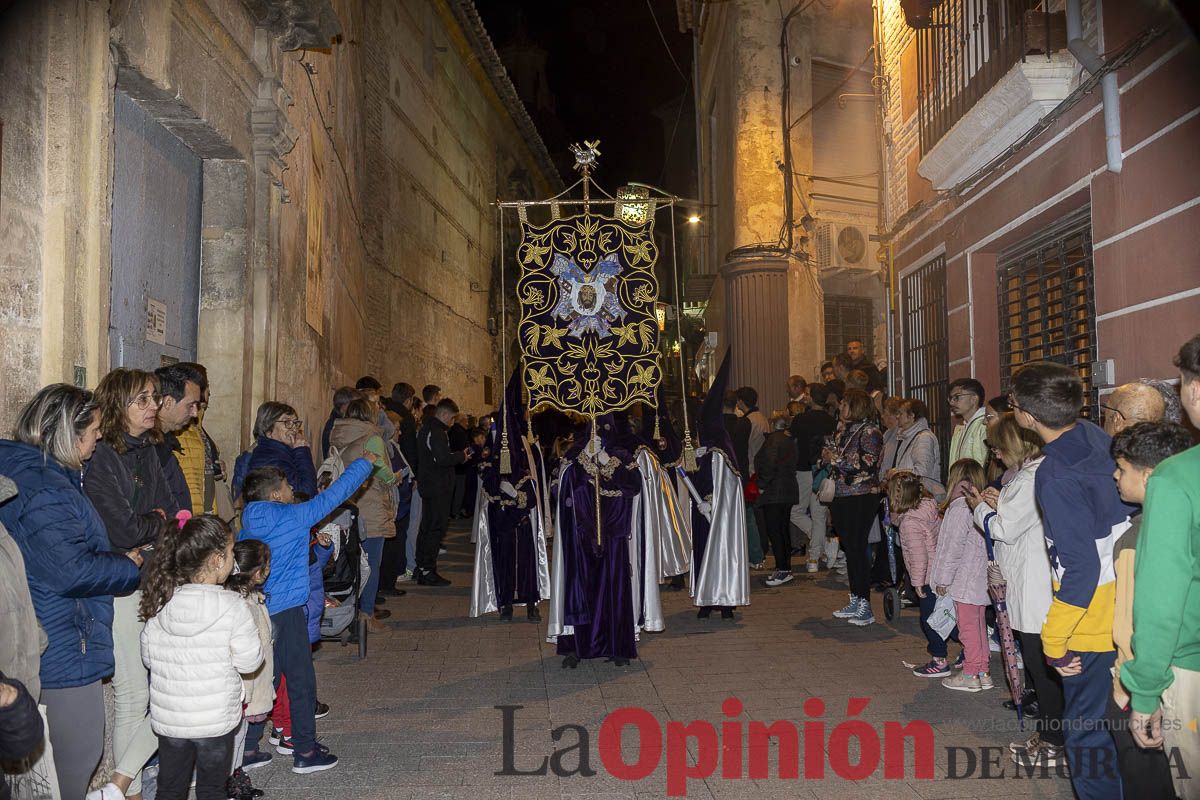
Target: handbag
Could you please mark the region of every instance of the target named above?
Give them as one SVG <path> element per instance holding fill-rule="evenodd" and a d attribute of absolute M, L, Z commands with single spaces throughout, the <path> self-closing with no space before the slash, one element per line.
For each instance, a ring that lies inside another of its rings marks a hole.
<path fill-rule="evenodd" d="M 836 479 L 831 475 L 827 475 L 821 482 L 818 489 L 817 494 L 818 501 L 827 505 L 833 502 L 836 492 Z"/>
<path fill-rule="evenodd" d="M 761 491 L 758 482 L 758 473 L 753 473 L 744 488 L 744 498 L 747 505 L 754 505 L 760 495 Z"/>

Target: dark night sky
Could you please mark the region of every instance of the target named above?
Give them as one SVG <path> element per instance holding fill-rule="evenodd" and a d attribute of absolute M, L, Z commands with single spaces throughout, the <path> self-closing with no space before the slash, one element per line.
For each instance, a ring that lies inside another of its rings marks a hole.
<path fill-rule="evenodd" d="M 694 120 L 690 85 L 692 48 L 690 34 L 680 33 L 673 0 L 545 0 L 476 0 L 476 5 L 495 44 L 503 56 L 506 45 L 523 39 L 546 51 L 546 78 L 554 104 L 553 112 L 528 108 L 568 184 L 576 179 L 567 144 L 600 138 L 601 161 L 595 180 L 611 194 L 626 181 L 635 180 L 661 185 L 660 180 L 674 184 L 682 181 L 664 173 L 665 143 L 676 120 L 674 107 L 662 121 L 663 106 L 685 99 L 671 156 L 673 163 L 690 164 L 694 159 Z M 675 69 L 651 17 L 651 6 L 683 76 Z M 672 185 L 664 187 L 682 196 L 691 193 L 691 186 Z"/>

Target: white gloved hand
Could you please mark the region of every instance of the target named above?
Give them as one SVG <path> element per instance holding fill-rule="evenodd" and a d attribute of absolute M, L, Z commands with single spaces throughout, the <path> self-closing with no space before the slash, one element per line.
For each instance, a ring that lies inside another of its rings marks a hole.
<path fill-rule="evenodd" d="M 611 456 L 605 451 L 601 449 L 597 457 L 599 461 L 602 465 L 606 465 L 611 460 Z"/>
<path fill-rule="evenodd" d="M 712 518 L 712 504 L 708 501 L 703 501 L 698 504 L 698 509 L 703 516 L 709 521 L 711 522 Z"/>
<path fill-rule="evenodd" d="M 501 491 L 511 497 L 516 498 L 518 493 L 514 486 L 509 481 L 502 481 L 500 485 Z"/>

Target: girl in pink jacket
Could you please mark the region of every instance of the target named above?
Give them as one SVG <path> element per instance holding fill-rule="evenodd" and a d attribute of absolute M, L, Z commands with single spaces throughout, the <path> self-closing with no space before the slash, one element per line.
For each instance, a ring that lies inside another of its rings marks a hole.
<path fill-rule="evenodd" d="M 979 491 L 986 487 L 986 477 L 983 469 L 974 459 L 962 459 L 951 465 L 948 483 L 950 489 L 939 534 L 940 545 L 931 570 L 930 581 L 939 597 L 948 595 L 954 600 L 959 632 L 964 649 L 965 659 L 962 673 L 942 680 L 944 687 L 960 691 L 975 692 L 994 687 L 989 670 L 989 648 L 986 630 L 985 611 L 990 602 L 987 592 L 987 561 L 986 546 L 980 531 L 976 528 L 973 515 L 965 497 L 967 486 Z"/>
<path fill-rule="evenodd" d="M 936 598 L 928 576 L 937 552 L 940 519 L 937 505 L 928 491 L 922 486 L 921 477 L 912 472 L 901 471 L 893 474 L 887 483 L 888 501 L 892 521 L 898 528 L 901 548 L 908 575 L 919 602 L 921 629 L 927 639 L 927 649 L 932 658 L 928 663 L 913 670 L 914 675 L 931 678 L 951 675 L 951 667 L 947 661 L 947 641 L 927 623 L 936 605 Z M 957 638 L 953 631 L 950 638 Z"/>

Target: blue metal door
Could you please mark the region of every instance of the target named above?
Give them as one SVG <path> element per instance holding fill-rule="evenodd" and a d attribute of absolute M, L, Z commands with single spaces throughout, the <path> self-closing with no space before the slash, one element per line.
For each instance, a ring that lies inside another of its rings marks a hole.
<path fill-rule="evenodd" d="M 122 91 L 115 94 L 115 140 L 112 218 L 112 263 L 110 323 L 110 365 L 152 370 L 166 363 L 195 359 L 199 303 L 202 160 Z"/>

